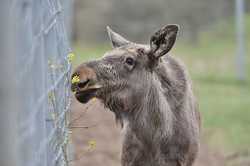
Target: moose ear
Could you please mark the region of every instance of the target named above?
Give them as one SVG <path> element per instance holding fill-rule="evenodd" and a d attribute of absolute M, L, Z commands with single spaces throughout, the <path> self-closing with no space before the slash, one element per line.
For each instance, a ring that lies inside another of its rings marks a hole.
<path fill-rule="evenodd" d="M 126 45 L 130 43 L 130 41 L 129 41 L 117 33 L 112 30 L 109 26 L 107 26 L 107 30 L 109 37 L 110 40 L 113 47 L 114 48 L 120 47 L 121 46 Z"/>
<path fill-rule="evenodd" d="M 162 28 L 156 32 L 154 34 L 151 38 L 150 41 L 150 45 L 151 53 L 157 58 L 158 58 L 164 55 L 170 51 L 174 44 L 176 40 L 177 35 L 179 28 L 179 26 L 174 24 L 172 25 L 167 25 Z"/>

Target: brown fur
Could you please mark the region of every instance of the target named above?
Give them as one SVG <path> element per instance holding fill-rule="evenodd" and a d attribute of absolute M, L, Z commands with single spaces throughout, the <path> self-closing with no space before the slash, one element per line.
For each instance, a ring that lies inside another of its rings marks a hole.
<path fill-rule="evenodd" d="M 93 90 L 87 84 L 80 88 L 76 95 L 78 100 L 84 103 L 93 97 L 99 98 L 104 104 L 108 108 L 115 113 L 117 120 L 122 123 L 124 136 L 122 151 L 122 166 L 191 166 L 196 158 L 199 147 L 199 139 L 200 117 L 197 107 L 196 101 L 192 91 L 191 81 L 184 66 L 175 58 L 169 55 L 164 55 L 173 47 L 179 26 L 173 25 L 169 25 L 156 32 L 152 37 L 149 46 L 137 44 L 130 42 L 110 29 L 108 29 L 111 42 L 114 47 L 112 51 L 106 53 L 102 59 L 84 63 L 77 68 L 74 75 L 81 75 L 81 83 L 90 80 L 101 87 Z M 74 84 L 73 89 L 80 86 Z M 89 74 L 91 70 L 95 73 Z"/>

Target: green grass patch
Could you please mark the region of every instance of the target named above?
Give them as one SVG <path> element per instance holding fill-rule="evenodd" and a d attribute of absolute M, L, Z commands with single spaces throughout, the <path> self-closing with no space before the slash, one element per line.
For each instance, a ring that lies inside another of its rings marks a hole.
<path fill-rule="evenodd" d="M 111 49 L 111 47 L 107 43 L 101 46 L 100 45 L 96 46 L 85 46 L 80 44 L 82 43 L 76 43 L 74 46 L 74 51 L 76 55 L 76 57 L 73 61 L 73 66 L 76 66 L 82 63 L 82 62 L 92 60 L 101 57 L 106 51 Z"/>

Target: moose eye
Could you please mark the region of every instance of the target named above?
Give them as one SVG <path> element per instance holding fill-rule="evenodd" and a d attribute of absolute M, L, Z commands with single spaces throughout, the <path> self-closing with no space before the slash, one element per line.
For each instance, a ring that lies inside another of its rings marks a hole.
<path fill-rule="evenodd" d="M 144 55 L 145 53 L 144 54 L 144 49 L 140 48 L 137 50 L 137 51 L 139 55 Z"/>
<path fill-rule="evenodd" d="M 135 65 L 134 64 L 134 59 L 130 57 L 129 57 L 127 58 L 126 59 L 126 64 L 130 65 L 131 66 Z"/>

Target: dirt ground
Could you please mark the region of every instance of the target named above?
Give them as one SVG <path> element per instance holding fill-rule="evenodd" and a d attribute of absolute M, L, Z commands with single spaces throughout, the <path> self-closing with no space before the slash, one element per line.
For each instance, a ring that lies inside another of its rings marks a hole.
<path fill-rule="evenodd" d="M 74 98 L 72 102 L 71 113 L 71 122 L 70 126 L 72 127 L 72 139 L 74 155 L 70 162 L 70 166 L 120 166 L 121 137 L 120 132 L 120 126 L 115 123 L 114 117 L 113 113 L 109 111 L 104 109 L 103 105 L 97 100 L 93 100 L 84 105 L 79 103 Z M 212 151 L 203 143 L 202 143 L 199 156 L 194 166 L 221 166 L 225 165 L 223 155 L 216 153 Z"/>

